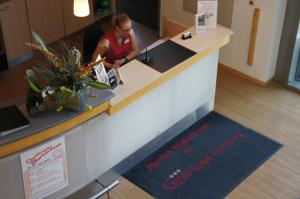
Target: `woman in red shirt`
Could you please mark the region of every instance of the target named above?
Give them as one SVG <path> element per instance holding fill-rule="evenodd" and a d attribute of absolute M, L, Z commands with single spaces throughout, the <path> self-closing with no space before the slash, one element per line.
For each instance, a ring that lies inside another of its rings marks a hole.
<path fill-rule="evenodd" d="M 99 54 L 103 57 L 105 57 L 104 65 L 108 70 L 114 67 L 118 67 L 125 63 L 136 56 L 139 52 L 137 43 L 135 35 L 132 29 L 132 25 L 131 20 L 126 14 L 120 14 L 113 19 L 113 27 L 105 33 L 99 42 L 97 47 L 93 54 L 93 60 L 96 60 Z"/>

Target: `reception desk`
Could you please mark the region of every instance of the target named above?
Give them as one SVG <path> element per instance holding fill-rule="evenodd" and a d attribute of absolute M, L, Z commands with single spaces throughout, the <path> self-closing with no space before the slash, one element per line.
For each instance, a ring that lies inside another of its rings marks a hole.
<path fill-rule="evenodd" d="M 215 92 L 219 49 L 228 43 L 232 31 L 219 25 L 216 29 L 212 29 L 201 35 L 194 35 L 194 28 L 190 28 L 193 38 L 186 40 L 181 40 L 181 34 L 171 38 L 172 41 L 195 52 L 195 55 L 185 60 L 166 72 L 161 73 L 136 60 L 130 62 L 120 68 L 124 83 L 112 91 L 114 95 L 109 95 L 103 103 L 95 106 L 92 112 L 82 113 L 42 131 L 17 139 L 0 144 L 0 198 L 19 199 L 25 198 L 24 192 L 20 157 L 21 153 L 56 138 L 61 137 L 65 138 L 69 183 L 67 187 L 45 198 L 64 198 L 77 191 L 121 162 L 145 145 L 164 133 L 183 119 L 201 109 L 203 115 L 213 110 Z M 200 118 L 194 117 L 195 121 Z"/>

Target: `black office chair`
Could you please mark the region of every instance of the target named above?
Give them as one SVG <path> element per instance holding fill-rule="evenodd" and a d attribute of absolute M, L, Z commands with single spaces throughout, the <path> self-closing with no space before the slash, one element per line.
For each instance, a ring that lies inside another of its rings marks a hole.
<path fill-rule="evenodd" d="M 95 50 L 97 46 L 99 41 L 104 33 L 101 28 L 97 25 L 95 24 L 91 24 L 86 30 L 83 40 L 83 60 L 84 64 L 87 64 L 91 62 L 93 53 Z"/>

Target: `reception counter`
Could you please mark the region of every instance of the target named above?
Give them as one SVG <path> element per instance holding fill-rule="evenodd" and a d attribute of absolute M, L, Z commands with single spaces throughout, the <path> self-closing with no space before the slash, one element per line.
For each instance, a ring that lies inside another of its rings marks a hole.
<path fill-rule="evenodd" d="M 208 30 L 207 34 L 201 35 L 195 35 L 194 27 L 187 30 L 192 33 L 193 37 L 192 39 L 184 40 L 181 39 L 181 33 L 170 40 L 185 47 L 197 53 L 195 56 L 194 56 L 168 71 L 164 73 L 160 73 L 150 68 L 144 64 L 135 60 L 120 69 L 121 72 L 125 79 L 126 84 L 120 87 L 116 92 L 116 96 L 112 99 L 109 113 L 112 114 L 116 112 L 142 96 L 152 90 L 179 74 L 200 60 L 228 43 L 232 32 L 226 28 L 220 26 L 215 30 Z"/>
<path fill-rule="evenodd" d="M 181 34 L 171 38 L 172 41 L 195 52 L 195 55 L 185 60 L 166 72 L 161 73 L 136 60 L 130 62 L 119 69 L 125 84 L 119 86 L 110 93 L 106 93 L 106 97 L 103 103 L 96 105 L 92 111 L 76 115 L 53 126 L 17 139 L 2 141 L 0 137 L 0 198 L 19 199 L 25 198 L 20 159 L 20 153 L 24 152 L 39 145 L 63 136 L 65 140 L 69 183 L 67 187 L 45 198 L 63 198 L 68 196 L 86 185 L 118 164 L 148 143 L 159 136 L 185 118 L 201 108 L 204 115 L 213 109 L 215 92 L 219 49 L 228 43 L 232 31 L 219 25 L 216 29 L 212 29 L 201 35 L 194 35 L 194 28 L 188 29 L 192 34 L 193 38 L 186 40 L 181 40 Z"/>

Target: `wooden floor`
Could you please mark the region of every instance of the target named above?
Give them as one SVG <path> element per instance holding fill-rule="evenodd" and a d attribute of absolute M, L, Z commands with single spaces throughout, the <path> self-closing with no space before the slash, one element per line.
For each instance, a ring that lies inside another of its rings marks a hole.
<path fill-rule="evenodd" d="M 292 91 L 286 89 L 276 83 L 272 83 L 269 87 L 261 87 L 246 80 L 224 71 L 218 71 L 217 92 L 215 102 L 215 110 L 220 113 L 277 141 L 285 146 L 264 164 L 245 180 L 232 192 L 225 198 L 229 199 L 296 199 L 300 198 L 300 95 Z M 129 182 L 126 179 L 120 178 L 121 183 L 110 192 L 110 199 L 144 199 L 153 198 Z M 107 199 L 106 195 L 99 199 Z"/>

